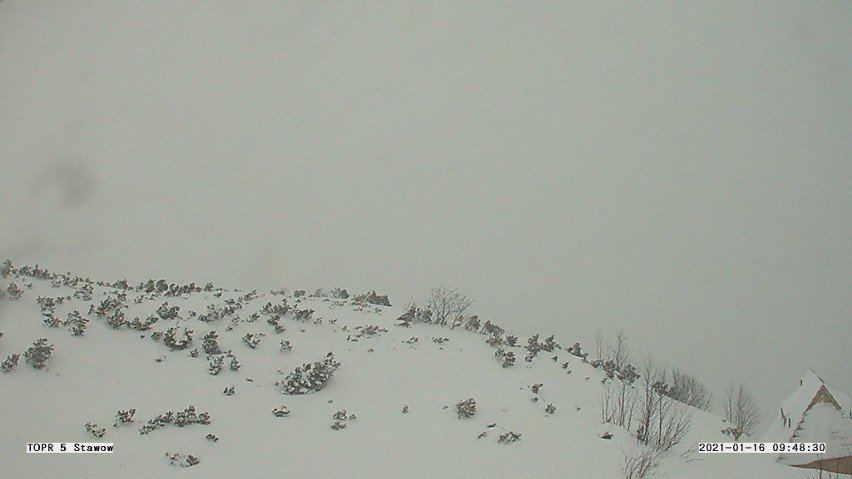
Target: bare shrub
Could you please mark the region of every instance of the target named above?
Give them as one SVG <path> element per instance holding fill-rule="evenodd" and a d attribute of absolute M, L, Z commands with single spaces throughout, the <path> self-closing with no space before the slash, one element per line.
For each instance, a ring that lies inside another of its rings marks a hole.
<path fill-rule="evenodd" d="M 624 453 L 622 470 L 625 479 L 642 479 L 657 465 L 662 453 L 654 448 L 649 447 L 645 447 L 640 450 L 632 453 Z"/>
<path fill-rule="evenodd" d="M 734 435 L 737 441 L 742 434 L 751 435 L 758 424 L 760 417 L 759 409 L 750 391 L 742 384 L 735 386 L 731 384 L 726 391 L 724 406 L 725 417 L 727 421 L 735 426 L 735 430 Z"/>
<path fill-rule="evenodd" d="M 433 288 L 427 303 L 427 309 L 431 311 L 431 316 L 435 323 L 441 325 L 447 325 L 449 320 L 463 315 L 469 307 L 473 304 L 473 300 L 468 298 L 456 289 L 452 289 L 445 287 L 440 288 Z"/>
<path fill-rule="evenodd" d="M 699 382 L 695 377 L 683 372 L 678 369 L 673 369 L 671 375 L 667 395 L 680 402 L 709 412 L 712 400 L 712 392 L 704 385 Z"/>
<path fill-rule="evenodd" d="M 663 452 L 667 451 L 682 441 L 691 426 L 691 415 L 686 405 L 680 403 L 668 396 L 668 387 L 666 383 L 666 372 L 656 367 L 650 356 L 643 364 L 642 368 L 639 393 L 641 402 L 639 424 L 636 434 L 638 440 L 644 444 L 655 448 Z"/>
<path fill-rule="evenodd" d="M 630 356 L 627 346 L 627 340 L 626 335 L 622 329 L 616 335 L 615 343 L 609 347 L 609 355 L 614 364 L 615 371 L 622 371 L 629 364 Z"/>

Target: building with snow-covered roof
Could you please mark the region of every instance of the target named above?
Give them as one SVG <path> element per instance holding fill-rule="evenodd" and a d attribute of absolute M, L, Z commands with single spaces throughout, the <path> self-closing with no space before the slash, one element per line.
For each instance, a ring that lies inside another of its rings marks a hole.
<path fill-rule="evenodd" d="M 844 474 L 852 474 L 852 404 L 848 396 L 838 391 L 831 390 L 815 372 L 810 370 L 801 378 L 799 387 L 782 404 L 779 413 L 771 424 L 763 438 L 765 442 L 826 443 L 826 452 L 822 454 L 800 453 L 778 455 L 777 461 L 794 467 L 817 469 Z"/>

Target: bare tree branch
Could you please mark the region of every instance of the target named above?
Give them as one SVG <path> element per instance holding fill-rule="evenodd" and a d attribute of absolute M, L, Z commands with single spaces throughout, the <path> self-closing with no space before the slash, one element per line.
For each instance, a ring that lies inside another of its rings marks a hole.
<path fill-rule="evenodd" d="M 447 325 L 448 321 L 455 320 L 464 314 L 467 309 L 472 305 L 473 300 L 468 298 L 456 289 L 442 288 L 432 288 L 426 307 L 431 311 L 432 317 L 436 324 L 443 325 Z"/>
<path fill-rule="evenodd" d="M 759 409 L 750 391 L 742 384 L 735 386 L 731 384 L 726 391 L 724 406 L 726 420 L 735 426 L 736 430 L 734 434 L 737 441 L 742 434 L 751 435 L 758 424 L 760 417 Z"/>

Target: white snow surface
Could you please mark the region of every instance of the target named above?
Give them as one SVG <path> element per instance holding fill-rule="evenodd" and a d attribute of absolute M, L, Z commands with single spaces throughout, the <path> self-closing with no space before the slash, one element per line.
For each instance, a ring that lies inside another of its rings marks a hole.
<path fill-rule="evenodd" d="M 810 370 L 801 378 L 799 387 L 786 399 L 781 404 L 781 408 L 762 438 L 763 442 L 826 442 L 826 451 L 823 455 L 807 454 L 783 454 L 778 456 L 778 460 L 785 464 L 805 464 L 820 458 L 829 458 L 844 457 L 852 454 L 852 418 L 850 420 L 849 397 L 843 393 L 831 388 L 814 371 Z M 839 404 L 841 410 L 829 403 L 818 403 L 807 409 L 814 397 L 823 386 Z M 781 411 L 790 419 L 790 426 L 785 426 Z"/>
<path fill-rule="evenodd" d="M 641 448 L 627 430 L 601 423 L 599 402 L 603 373 L 562 350 L 540 354 L 533 362 L 524 362 L 522 348 L 514 348 L 519 361 L 511 368 L 501 368 L 483 334 L 433 325 L 397 326 L 403 306 L 386 307 L 333 298 L 227 290 L 215 290 L 172 296 L 95 284 L 91 300 L 75 297 L 76 288 L 43 279 L 11 276 L 0 281 L 3 290 L 13 281 L 24 290 L 19 300 L 0 299 L 0 357 L 23 352 L 39 337 L 56 346 L 46 369 L 36 370 L 22 360 L 14 371 L 0 374 L 0 445 L 3 477 L 169 478 L 176 477 L 232 478 L 236 477 L 457 478 L 581 477 L 620 478 L 624 456 Z M 704 411 L 692 410 L 693 426 L 686 440 L 667 455 L 648 478 L 806 478 L 809 473 L 775 463 L 770 455 L 697 455 L 696 441 L 731 441 L 721 433 L 725 421 Z M 324 358 L 331 351 L 341 364 L 325 388 L 313 394 L 285 396 L 275 382 L 299 365 Z M 125 319 L 148 318 L 165 302 L 180 307 L 178 318 L 158 321 L 151 330 L 112 329 L 88 309 L 122 293 L 126 293 Z M 189 351 L 201 347 L 201 336 L 215 329 L 221 346 L 238 357 L 242 368 L 210 375 L 204 352 L 193 358 Z M 25 454 L 27 442 L 102 442 L 114 442 L 114 454 Z M 138 430 L 146 421 L 168 411 L 181 411 L 191 405 L 211 415 L 210 425 L 166 426 L 143 436 Z M 38 297 L 69 298 L 56 306 L 56 316 L 64 320 L 74 309 L 90 320 L 84 336 L 71 336 L 68 326 L 48 327 L 37 302 Z M 309 322 L 297 321 L 290 312 L 280 320 L 286 331 L 276 334 L 264 315 L 251 319 L 266 303 L 281 304 L 284 299 L 291 306 L 316 310 Z M 172 351 L 150 334 L 174 326 L 193 330 L 194 341 L 186 351 Z M 191 316 L 205 314 L 209 305 L 224 306 L 229 299 L 243 305 L 231 316 L 209 324 Z M 473 418 L 458 419 L 454 404 L 472 396 L 479 406 Z M 197 455 L 201 463 L 189 468 L 172 467 L 165 454 Z M 114 428 L 116 411 L 136 408 L 135 422 Z M 332 430 L 333 416 L 340 409 L 355 417 L 341 430 Z M 96 439 L 84 429 L 88 421 L 107 429 L 105 437 Z M 521 434 L 521 440 L 509 445 L 498 444 L 498 436 L 509 431 Z M 264 334 L 255 350 L 240 340 L 246 333 Z M 285 404 L 290 411 L 289 417 L 276 418 L 271 411 Z M 290 340 L 293 351 L 281 352 L 280 340 Z M 362 334 L 367 325 L 379 327 L 377 335 Z M 548 403 L 558 408 L 552 415 L 544 412 Z M 537 395 L 530 388 L 538 382 L 544 385 Z M 235 386 L 234 396 L 222 394 L 228 386 Z M 611 441 L 599 437 L 607 430 L 613 434 Z M 569 338 L 556 338 L 562 344 L 574 344 Z M 210 433 L 219 438 L 217 443 L 204 438 Z M 441 345 L 432 338 L 449 338 Z"/>
<path fill-rule="evenodd" d="M 780 462 L 786 464 L 805 464 L 821 459 L 844 457 L 852 455 L 852 422 L 830 403 L 818 403 L 806 412 L 800 425 L 792 436 L 786 441 L 809 443 L 826 442 L 826 450 L 824 454 L 782 454 L 779 458 Z"/>
<path fill-rule="evenodd" d="M 769 442 L 783 442 L 789 440 L 792 435 L 792 428 L 800 423 L 807 408 L 820 388 L 824 385 L 823 381 L 814 371 L 808 370 L 801 379 L 799 387 L 782 402 L 774 420 L 771 422 L 769 427 L 763 436 L 763 440 Z M 783 417 L 790 418 L 791 427 L 789 427 L 784 424 Z"/>
<path fill-rule="evenodd" d="M 813 370 L 809 370 L 801 379 L 799 387 L 782 402 L 780 408 L 761 439 L 767 442 L 784 442 L 789 440 L 794 433 L 796 426 L 801 423 L 812 400 L 819 390 L 824 386 L 838 403 L 842 409 L 837 413 L 841 416 L 847 416 L 849 412 L 849 397 L 841 392 L 831 388 L 824 384 L 823 380 Z M 785 426 L 782 417 L 782 410 L 785 417 L 790 418 L 790 427 Z M 837 410 L 832 405 L 832 409 Z"/>

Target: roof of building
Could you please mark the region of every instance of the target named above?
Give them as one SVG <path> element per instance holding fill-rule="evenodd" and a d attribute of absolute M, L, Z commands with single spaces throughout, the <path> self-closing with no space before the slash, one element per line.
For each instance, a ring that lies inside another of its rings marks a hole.
<path fill-rule="evenodd" d="M 852 455 L 852 420 L 849 396 L 830 389 L 816 373 L 810 370 L 800 379 L 800 386 L 786 399 L 782 402 L 780 410 L 763 437 L 763 442 L 825 442 L 827 447 L 826 454 L 819 456 L 808 454 L 792 454 L 779 456 L 779 461 L 786 464 L 804 464 L 820 458 L 844 457 Z"/>

